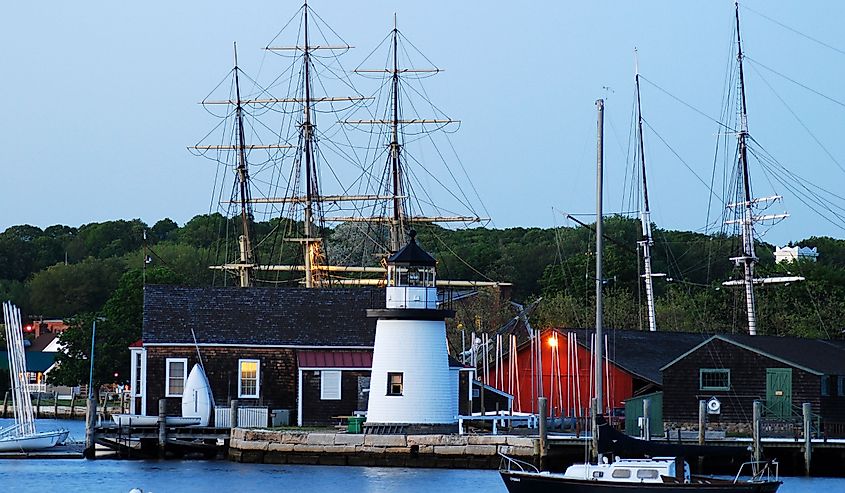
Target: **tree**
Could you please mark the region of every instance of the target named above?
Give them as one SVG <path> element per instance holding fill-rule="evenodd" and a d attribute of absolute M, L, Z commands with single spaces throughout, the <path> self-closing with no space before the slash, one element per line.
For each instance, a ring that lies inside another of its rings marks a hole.
<path fill-rule="evenodd" d="M 109 297 L 115 288 L 125 265 L 118 259 L 99 260 L 95 259 L 89 259 L 76 264 L 58 264 L 36 273 L 28 284 L 32 312 L 46 317 L 63 318 L 83 313 L 95 313 Z"/>
<path fill-rule="evenodd" d="M 88 381 L 92 331 L 93 321 L 97 320 L 94 362 L 94 379 L 95 389 L 103 384 L 124 382 L 129 378 L 130 362 L 128 355 L 128 346 L 141 338 L 143 311 L 143 272 L 137 268 L 125 273 L 121 278 L 118 286 L 103 307 L 99 315 L 85 314 L 74 317 L 68 322 L 69 328 L 59 336 L 59 340 L 65 350 L 57 354 L 57 368 L 49 373 L 49 381 L 54 384 L 74 386 Z M 153 268 L 146 271 L 147 282 L 163 284 L 180 283 L 180 277 L 167 268 Z"/>

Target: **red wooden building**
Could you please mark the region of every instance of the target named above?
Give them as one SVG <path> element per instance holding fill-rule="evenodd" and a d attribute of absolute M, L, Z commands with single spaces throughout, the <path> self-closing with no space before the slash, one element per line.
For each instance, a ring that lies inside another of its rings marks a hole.
<path fill-rule="evenodd" d="M 514 412 L 537 412 L 537 401 L 540 391 L 537 387 L 538 375 L 542 372 L 542 395 L 548 399 L 550 416 L 583 416 L 589 408 L 593 385 L 593 364 L 590 349 L 594 330 L 553 328 L 543 329 L 540 334 L 540 358 L 536 358 L 537 350 L 536 339 L 529 338 L 523 327 L 497 338 L 492 336 L 489 346 L 487 368 L 478 373 L 486 376 L 483 382 L 514 395 Z M 703 340 L 700 334 L 619 330 L 607 330 L 604 394 L 604 406 L 606 410 L 624 409 L 624 400 L 634 396 L 662 389 L 661 367 Z M 515 358 L 509 353 L 514 341 L 516 347 Z"/>

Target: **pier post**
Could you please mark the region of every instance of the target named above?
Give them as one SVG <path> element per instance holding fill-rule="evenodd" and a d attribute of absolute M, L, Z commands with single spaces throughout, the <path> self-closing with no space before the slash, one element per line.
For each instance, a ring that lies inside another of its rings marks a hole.
<path fill-rule="evenodd" d="M 42 393 L 38 391 L 36 399 L 36 412 L 35 416 L 37 420 L 41 418 L 41 412 L 40 408 L 41 404 L 41 399 Z M 29 397 L 31 400 L 31 395 Z"/>
<path fill-rule="evenodd" d="M 85 449 L 83 454 L 87 459 L 95 459 L 95 427 L 97 412 L 97 403 L 93 396 L 90 396 L 86 401 L 86 436 Z"/>
<path fill-rule="evenodd" d="M 540 470 L 544 470 L 548 452 L 547 431 L 547 398 L 543 397 L 538 397 L 539 421 L 539 430 L 540 452 Z"/>
<path fill-rule="evenodd" d="M 159 414 L 158 415 L 158 436 L 159 458 L 165 458 L 166 436 L 166 419 L 167 399 L 163 398 L 158 401 Z"/>
<path fill-rule="evenodd" d="M 8 403 L 9 393 L 7 390 L 4 396 L 2 418 L 6 418 L 7 417 Z"/>
<path fill-rule="evenodd" d="M 698 421 L 698 441 L 699 445 L 703 445 L 705 443 L 706 433 L 706 400 L 699 400 Z"/>
<path fill-rule="evenodd" d="M 759 462 L 762 456 L 761 443 L 761 430 L 762 408 L 762 402 L 756 399 L 753 403 L 752 424 L 753 450 L 753 458 L 755 462 Z"/>
<path fill-rule="evenodd" d="M 230 405 L 230 427 L 233 431 L 238 425 L 238 407 L 239 403 L 237 399 L 232 399 Z"/>
<path fill-rule="evenodd" d="M 69 414 L 69 418 L 73 419 L 74 413 L 76 395 L 71 390 L 71 398 Z"/>
<path fill-rule="evenodd" d="M 650 399 L 643 399 L 643 404 L 642 436 L 645 441 L 650 441 Z"/>
<path fill-rule="evenodd" d="M 812 404 L 804 402 L 802 405 L 804 429 L 804 451 L 805 473 L 808 477 L 810 475 L 812 447 Z"/>
<path fill-rule="evenodd" d="M 59 418 L 59 414 L 58 407 L 59 409 L 58 397 L 58 393 L 54 391 L 54 397 L 53 395 L 54 401 L 54 413 L 53 417 L 54 419 L 58 419 Z"/>

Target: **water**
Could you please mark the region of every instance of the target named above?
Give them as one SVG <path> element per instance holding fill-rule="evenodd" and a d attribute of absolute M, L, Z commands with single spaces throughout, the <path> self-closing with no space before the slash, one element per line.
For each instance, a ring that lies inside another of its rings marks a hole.
<path fill-rule="evenodd" d="M 429 469 L 242 464 L 225 461 L 202 461 L 52 460 L 0 460 L 0 492 L 42 493 L 65 492 L 125 493 L 134 487 L 142 488 L 147 493 L 272 493 L 282 491 L 298 493 L 318 492 L 323 493 L 502 493 L 506 491 L 497 471 Z M 785 478 L 780 493 L 832 493 L 845 492 L 845 478 Z M 39 429 L 48 429 L 62 426 L 71 430 L 71 436 L 84 438 L 84 425 L 83 421 L 39 421 Z M 1 427 L 10 420 L 0 420 Z"/>

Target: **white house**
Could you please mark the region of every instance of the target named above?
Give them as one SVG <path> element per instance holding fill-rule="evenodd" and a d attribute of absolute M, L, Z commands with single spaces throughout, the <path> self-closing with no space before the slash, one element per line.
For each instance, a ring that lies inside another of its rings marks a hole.
<path fill-rule="evenodd" d="M 799 260 L 807 260 L 815 262 L 819 254 L 816 247 L 797 247 L 799 246 L 791 247 L 786 246 L 784 247 L 778 247 L 774 253 L 776 262 L 778 263 L 785 262 L 791 262 Z"/>

